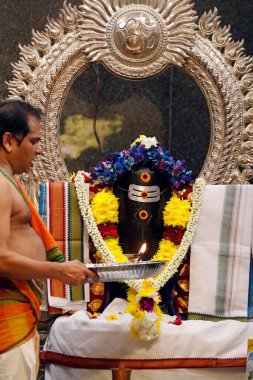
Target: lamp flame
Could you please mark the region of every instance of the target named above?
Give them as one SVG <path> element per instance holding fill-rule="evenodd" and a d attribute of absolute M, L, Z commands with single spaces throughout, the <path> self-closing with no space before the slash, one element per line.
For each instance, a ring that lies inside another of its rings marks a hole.
<path fill-rule="evenodd" d="M 147 245 L 146 243 L 143 243 L 140 249 L 138 254 L 141 255 L 146 251 Z"/>

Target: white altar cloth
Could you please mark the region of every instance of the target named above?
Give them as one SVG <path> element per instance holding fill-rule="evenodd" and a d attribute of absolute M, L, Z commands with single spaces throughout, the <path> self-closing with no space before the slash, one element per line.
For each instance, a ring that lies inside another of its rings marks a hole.
<path fill-rule="evenodd" d="M 137 340 L 130 335 L 129 325 L 133 316 L 123 313 L 118 315 L 118 320 L 108 321 L 106 317 L 108 313 L 115 313 L 115 308 L 110 305 L 98 319 L 90 319 L 86 311 L 79 311 L 71 316 L 58 318 L 53 325 L 44 348 L 45 352 L 62 354 L 72 358 L 109 359 L 137 360 L 182 359 L 180 367 L 184 367 L 186 363 L 192 360 L 191 365 L 196 361 L 210 362 L 211 367 L 219 366 L 219 361 L 227 361 L 226 366 L 233 366 L 238 359 L 245 360 L 247 355 L 247 338 L 253 338 L 253 322 L 246 323 L 233 320 L 228 320 L 217 322 L 189 320 L 178 326 L 167 322 L 172 318 L 165 315 L 161 324 L 161 334 L 159 338 L 149 342 Z M 45 380 L 59 379 L 64 380 L 68 378 L 75 379 L 85 378 L 85 372 L 89 379 L 111 379 L 110 371 L 91 370 L 63 367 L 60 362 L 55 364 L 49 364 L 47 367 Z M 231 367 L 232 371 L 228 377 L 227 373 L 228 369 L 222 368 L 215 370 L 220 377 L 211 377 L 209 379 L 241 379 L 240 375 L 245 374 L 245 366 L 240 369 Z M 135 372 L 142 379 L 152 371 L 134 371 L 131 379 L 135 379 Z M 124 301 L 115 299 L 113 304 L 118 306 Z M 193 370 L 188 369 L 189 376 Z M 93 377 L 92 373 L 96 376 L 100 373 L 99 377 Z M 161 371 L 167 373 L 168 380 L 168 371 Z M 199 367 L 197 372 L 201 372 Z"/>
<path fill-rule="evenodd" d="M 188 320 L 179 325 L 168 323 L 172 318 L 165 314 L 161 323 L 161 333 L 158 339 L 146 342 L 133 338 L 130 333 L 130 323 L 133 317 L 127 313 L 121 313 L 125 308 L 126 300 L 116 299 L 105 309 L 101 316 L 95 319 L 90 319 L 86 311 L 79 311 L 71 316 L 58 318 L 52 327 L 45 346 L 45 350 L 83 358 L 126 359 L 159 359 L 196 358 L 211 358 L 224 359 L 247 358 L 247 338 L 253 338 L 253 322 L 241 322 L 233 320 L 224 320 L 219 322 Z M 118 320 L 108 321 L 107 314 L 115 314 L 118 312 Z"/>
<path fill-rule="evenodd" d="M 227 320 L 218 322 L 202 321 L 185 321 L 179 326 L 161 321 L 161 334 L 159 338 L 153 341 L 147 342 L 137 340 L 130 335 L 129 325 L 132 318 L 129 314 L 120 315 L 118 321 L 109 321 L 103 318 L 94 319 L 90 319 L 85 311 L 80 311 L 69 317 L 61 317 L 56 320 L 52 328 L 46 343 L 45 350 L 51 351 L 68 355 L 80 357 L 112 359 L 153 359 L 186 358 L 210 358 L 229 359 L 246 357 L 247 341 L 248 338 L 253 338 L 253 322 L 246 323 L 232 320 Z"/>

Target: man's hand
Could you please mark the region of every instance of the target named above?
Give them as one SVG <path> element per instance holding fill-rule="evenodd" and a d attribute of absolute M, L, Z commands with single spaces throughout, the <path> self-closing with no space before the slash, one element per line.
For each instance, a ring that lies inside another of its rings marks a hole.
<path fill-rule="evenodd" d="M 93 272 L 85 267 L 85 264 L 83 264 L 78 260 L 74 260 L 68 262 L 60 263 L 58 267 L 59 271 L 59 276 L 56 278 L 67 284 L 73 286 L 75 286 L 86 283 L 88 277 L 93 279 L 93 281 L 97 282 L 98 280 L 98 276 Z"/>

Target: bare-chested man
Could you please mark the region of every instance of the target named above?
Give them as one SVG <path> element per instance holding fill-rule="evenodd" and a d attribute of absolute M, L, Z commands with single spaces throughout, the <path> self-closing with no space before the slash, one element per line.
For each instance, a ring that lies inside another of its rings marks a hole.
<path fill-rule="evenodd" d="M 36 340 L 36 328 L 40 312 L 41 280 L 48 278 L 58 279 L 69 285 L 77 285 L 85 282 L 88 276 L 97 281 L 96 275 L 90 271 L 79 261 L 61 262 L 46 261 L 46 251 L 44 241 L 32 226 L 31 219 L 31 211 L 18 184 L 12 175 L 28 172 L 35 157 L 43 152 L 40 141 L 41 133 L 40 119 L 41 115 L 39 110 L 22 101 L 9 100 L 0 103 L 0 380 L 36 380 L 36 357 L 34 347 Z M 57 254 L 56 261 L 62 261 L 62 257 Z"/>

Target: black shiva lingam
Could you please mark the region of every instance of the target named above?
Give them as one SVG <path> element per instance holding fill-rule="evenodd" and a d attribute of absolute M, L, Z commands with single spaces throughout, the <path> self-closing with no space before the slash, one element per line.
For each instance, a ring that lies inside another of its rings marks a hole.
<path fill-rule="evenodd" d="M 91 182 L 102 188 L 106 187 L 113 188 L 114 193 L 119 200 L 119 218 L 118 231 L 120 239 L 119 243 L 125 255 L 130 259 L 135 258 L 146 261 L 154 257 L 161 248 L 161 242 L 166 239 L 169 231 L 165 231 L 164 218 L 164 210 L 168 200 L 173 196 L 175 191 L 182 196 L 181 192 L 187 192 L 193 182 L 191 171 L 184 167 L 184 161 L 175 159 L 159 145 L 155 137 L 151 138 L 142 135 L 132 144 L 130 149 L 116 153 L 106 160 L 97 164 L 90 173 Z M 175 312 L 173 305 L 174 291 L 177 279 L 173 277 L 161 290 L 162 299 L 166 309 L 173 316 Z M 108 283 L 107 294 L 107 303 L 110 303 L 114 297 L 126 298 L 126 286 L 118 283 Z M 144 243 L 148 246 L 146 251 L 140 255 L 137 254 Z"/>
<path fill-rule="evenodd" d="M 126 173 L 114 186 L 114 191 L 119 200 L 119 228 L 120 242 L 124 253 L 130 258 L 134 256 L 130 253 L 138 254 L 140 252 L 139 256 L 141 260 L 150 260 L 158 249 L 158 242 L 161 240 L 163 231 L 163 224 L 162 211 L 169 196 L 165 180 L 148 166 L 143 166 L 137 170 Z M 140 251 L 144 244 L 146 244 L 146 250 L 142 254 Z"/>

